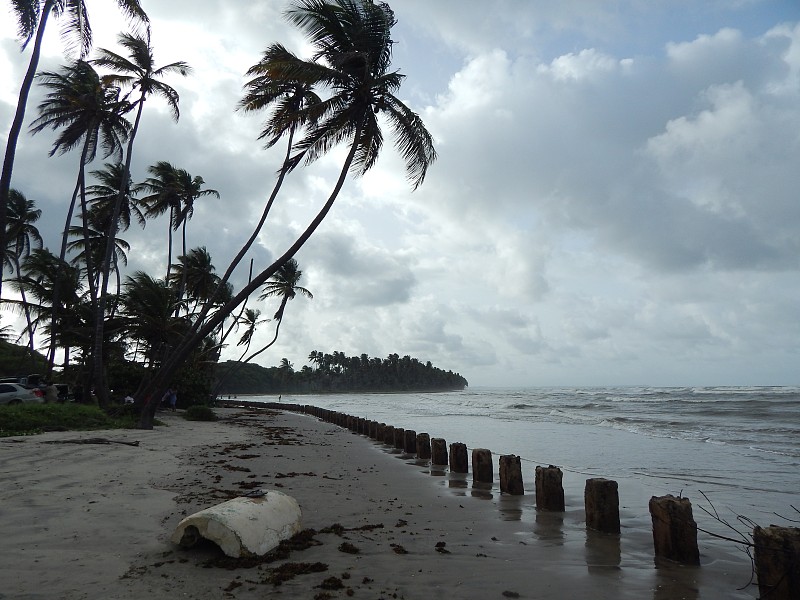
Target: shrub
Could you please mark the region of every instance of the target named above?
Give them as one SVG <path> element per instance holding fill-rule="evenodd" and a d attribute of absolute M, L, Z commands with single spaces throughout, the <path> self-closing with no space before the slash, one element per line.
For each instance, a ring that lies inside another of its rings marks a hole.
<path fill-rule="evenodd" d="M 195 421 L 217 421 L 217 416 L 210 407 L 203 405 L 193 405 L 186 410 L 184 415 L 185 419 Z"/>

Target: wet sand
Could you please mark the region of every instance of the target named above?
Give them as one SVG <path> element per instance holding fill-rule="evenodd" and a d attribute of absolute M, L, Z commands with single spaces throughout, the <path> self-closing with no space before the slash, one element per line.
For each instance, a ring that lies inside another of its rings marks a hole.
<path fill-rule="evenodd" d="M 736 590 L 749 582 L 749 563 L 736 546 L 700 539 L 701 568 L 654 563 L 647 505 L 621 505 L 622 535 L 611 536 L 585 531 L 581 480 L 565 475 L 566 513 L 536 512 L 532 473 L 525 471 L 525 496 L 501 496 L 496 484 L 473 486 L 470 476 L 439 471 L 374 441 L 309 416 L 274 411 L 230 408 L 216 410 L 223 420 L 215 423 L 187 422 L 177 412 L 159 415 L 166 425 L 150 431 L 61 432 L 21 438 L 0 438 L 0 599 L 276 598 L 346 598 L 542 598 L 714 599 L 756 598 L 755 588 Z M 306 533 L 292 548 L 261 560 L 230 560 L 212 545 L 185 550 L 170 544 L 169 537 L 183 516 L 256 488 L 277 489 L 298 499 Z M 53 443 L 98 438 L 139 445 Z M 627 491 L 630 498 L 646 497 L 648 493 Z"/>

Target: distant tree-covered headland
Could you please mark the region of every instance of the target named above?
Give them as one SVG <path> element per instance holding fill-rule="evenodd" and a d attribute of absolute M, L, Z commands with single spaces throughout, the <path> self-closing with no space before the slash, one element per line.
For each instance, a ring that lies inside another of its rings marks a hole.
<path fill-rule="evenodd" d="M 358 356 L 347 356 L 342 352 L 336 351 L 330 354 L 314 350 L 308 356 L 309 363 L 296 370 L 288 359 L 283 358 L 278 366 L 268 367 L 231 361 L 220 363 L 217 369 L 217 380 L 221 383 L 216 390 L 219 395 L 371 391 L 378 392 L 409 391 L 440 391 L 464 389 L 469 383 L 461 375 L 435 367 L 428 361 L 424 362 L 406 355 L 391 354 L 383 359 L 362 354 Z"/>

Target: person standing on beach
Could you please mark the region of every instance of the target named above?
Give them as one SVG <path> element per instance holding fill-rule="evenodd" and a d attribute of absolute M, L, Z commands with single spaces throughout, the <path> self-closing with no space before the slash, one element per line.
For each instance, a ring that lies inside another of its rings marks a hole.
<path fill-rule="evenodd" d="M 169 396 L 169 406 L 174 413 L 176 411 L 177 397 L 177 388 L 171 388 L 168 392 Z"/>

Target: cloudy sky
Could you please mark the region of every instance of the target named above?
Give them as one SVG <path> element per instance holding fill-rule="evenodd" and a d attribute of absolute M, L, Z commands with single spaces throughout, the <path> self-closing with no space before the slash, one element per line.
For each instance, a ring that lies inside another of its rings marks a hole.
<path fill-rule="evenodd" d="M 278 344 L 259 358 L 268 366 L 287 356 L 299 370 L 312 350 L 384 357 L 391 353 L 406 354 L 465 375 L 472 386 L 602 385 L 800 385 L 800 5 L 794 0 L 495 0 L 395 0 L 394 66 L 408 77 L 398 95 L 424 119 L 440 154 L 422 187 L 413 193 L 405 180 L 401 161 L 388 143 L 377 166 L 364 179 L 349 179 L 331 214 L 297 257 L 314 300 L 298 296 L 288 307 Z M 184 59 L 195 69 L 192 77 L 169 80 L 181 95 L 181 119 L 176 125 L 156 99 L 147 104 L 133 162 L 134 180 L 145 179 L 147 166 L 164 159 L 201 177 L 222 196 L 200 200 L 188 229 L 189 246 L 207 246 L 220 273 L 253 227 L 271 187 L 282 148 L 265 152 L 257 137 L 263 117 L 235 111 L 247 70 L 270 43 L 277 41 L 302 54 L 308 51 L 301 36 L 283 18 L 284 0 L 141 0 L 153 23 L 153 44 L 158 65 Z M 78 154 L 47 158 L 55 136 L 47 132 L 20 140 L 13 183 L 45 211 L 40 228 L 50 248 L 56 250 L 77 170 Z M 252 257 L 260 269 L 285 248 L 327 198 L 343 158 L 344 149 L 291 176 Z M 11 16 L 0 13 L 0 118 L 3 146 L 29 53 L 20 53 Z M 128 268 L 164 272 L 168 223 L 156 221 L 122 235 L 133 245 Z M 115 37 L 125 26 L 110 2 L 89 1 L 96 46 L 116 50 Z M 65 62 L 57 25 L 49 33 L 41 68 L 54 69 Z M 252 300 L 249 305 L 271 316 L 276 306 Z M 270 323 L 259 332 L 254 347 L 271 339 Z M 26 121 L 35 117 L 40 93 L 35 90 Z M 238 356 L 235 345 L 224 356 Z"/>

